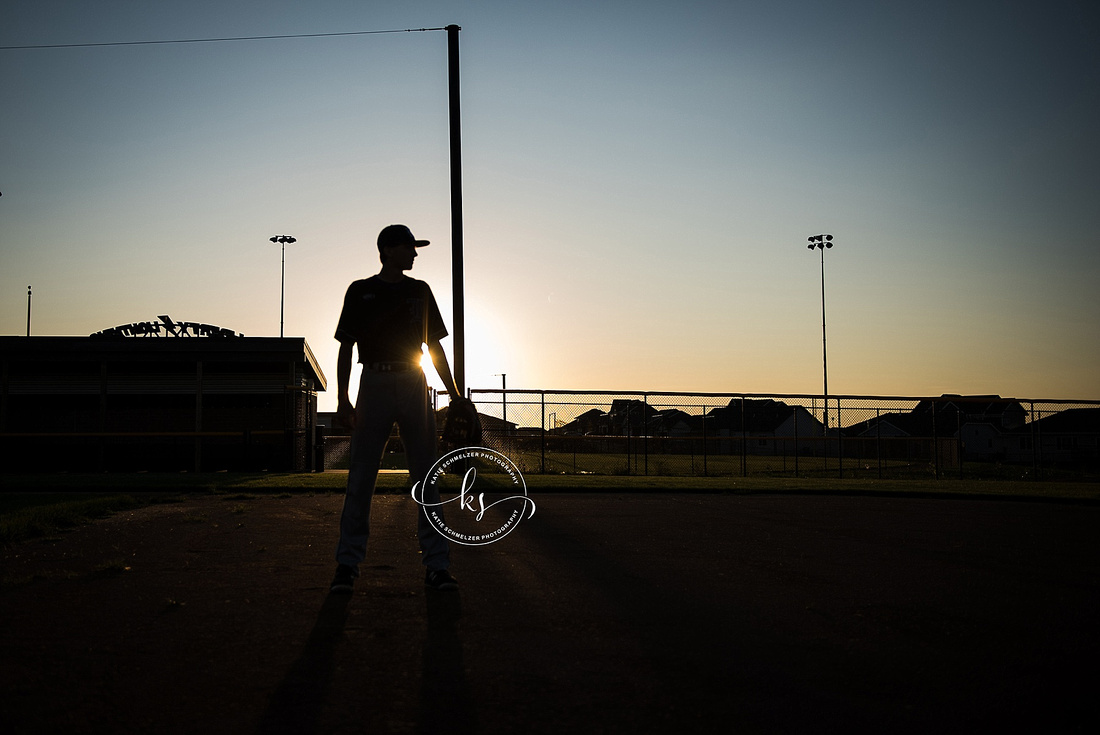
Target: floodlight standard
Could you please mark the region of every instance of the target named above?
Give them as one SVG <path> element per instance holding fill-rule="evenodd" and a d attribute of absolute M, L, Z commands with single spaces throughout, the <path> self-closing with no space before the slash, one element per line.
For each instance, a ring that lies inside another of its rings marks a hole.
<path fill-rule="evenodd" d="M 281 287 L 280 310 L 280 338 L 283 337 L 284 314 L 285 292 L 285 244 L 297 242 L 295 237 L 286 235 L 277 235 L 268 239 L 273 243 L 277 243 L 281 245 L 282 252 L 281 265 Z"/>
<path fill-rule="evenodd" d="M 823 366 L 823 396 L 824 400 L 823 417 L 824 430 L 827 436 L 829 426 L 828 413 L 827 351 L 826 334 L 825 287 L 824 251 L 833 246 L 833 236 L 829 234 L 819 234 L 808 238 L 808 250 L 820 249 L 821 253 L 821 282 L 822 324 Z"/>

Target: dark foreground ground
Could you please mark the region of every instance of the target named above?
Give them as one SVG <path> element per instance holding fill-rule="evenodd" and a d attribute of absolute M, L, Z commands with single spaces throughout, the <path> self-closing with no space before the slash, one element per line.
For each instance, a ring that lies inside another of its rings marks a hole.
<path fill-rule="evenodd" d="M 536 497 L 537 513 L 499 543 L 453 551 L 461 593 L 426 593 L 413 537 L 415 506 L 404 496 L 377 497 L 370 558 L 353 597 L 327 596 L 340 496 L 191 497 L 180 503 L 127 512 L 50 540 L 4 551 L 0 622 L 0 731 L 7 733 L 155 732 L 159 733 L 652 732 L 1095 732 L 1100 720 L 1096 694 L 1100 648 L 1100 508 L 1085 505 L 860 497 L 546 494 Z"/>

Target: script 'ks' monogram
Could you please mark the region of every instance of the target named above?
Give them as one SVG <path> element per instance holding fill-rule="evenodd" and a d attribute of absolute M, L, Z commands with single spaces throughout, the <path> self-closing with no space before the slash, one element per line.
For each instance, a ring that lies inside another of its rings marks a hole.
<path fill-rule="evenodd" d="M 501 453 L 484 447 L 469 447 L 449 452 L 438 460 L 425 478 L 414 483 L 411 494 L 435 529 L 449 539 L 467 545 L 480 545 L 498 540 L 512 531 L 524 516 L 528 518 L 534 515 L 535 504 L 527 495 L 521 472 L 517 466 Z M 470 461 L 486 463 L 491 475 L 498 468 L 508 476 L 505 488 L 489 487 L 487 492 L 477 492 L 474 487 L 478 477 L 478 469 Z M 502 525 L 491 530 L 474 526 L 484 520 L 494 522 L 490 509 L 501 504 L 519 505 L 509 513 L 505 509 Z M 451 477 L 458 478 L 453 470 L 465 468 L 456 493 L 441 498 L 442 478 L 452 469 Z M 435 510 L 456 501 L 460 512 L 448 522 L 444 520 L 441 510 Z"/>

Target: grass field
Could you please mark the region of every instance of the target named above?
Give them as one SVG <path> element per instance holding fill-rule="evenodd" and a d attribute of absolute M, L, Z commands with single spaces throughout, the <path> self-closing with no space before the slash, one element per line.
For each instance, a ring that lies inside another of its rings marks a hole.
<path fill-rule="evenodd" d="M 693 477 L 715 477 L 836 478 L 843 471 L 844 478 L 917 480 L 936 479 L 937 471 L 941 479 L 973 480 L 1048 481 L 1087 482 L 1096 478 L 1096 472 L 1064 467 L 1036 466 L 1029 463 L 1008 463 L 960 461 L 957 455 L 946 451 L 935 460 L 931 457 L 892 458 L 849 454 L 843 457 L 801 456 L 774 454 L 689 453 L 578 451 L 541 450 L 493 444 L 493 448 L 502 451 L 527 475 L 548 474 L 624 476 Z M 385 454 L 383 467 L 406 468 L 405 455 L 399 451 Z M 326 468 L 347 470 L 346 453 L 326 458 Z"/>

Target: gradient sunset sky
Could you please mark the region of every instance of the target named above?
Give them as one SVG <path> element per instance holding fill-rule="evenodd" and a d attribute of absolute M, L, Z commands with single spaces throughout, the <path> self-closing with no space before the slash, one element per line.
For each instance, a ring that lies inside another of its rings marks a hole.
<path fill-rule="evenodd" d="M 820 257 L 806 249 L 806 236 L 828 232 L 837 245 L 825 254 L 831 394 L 995 393 L 1022 398 L 1100 398 L 1100 13 L 1093 2 L 952 1 L 948 2 L 520 2 L 154 2 L 3 0 L 0 47 L 349 32 L 461 25 L 468 386 L 524 388 L 812 393 L 822 390 Z M 412 275 L 430 282 L 451 324 L 446 33 L 438 31 L 283 40 L 0 50 L 0 334 L 26 333 L 26 286 L 34 285 L 33 335 L 80 335 L 165 314 L 258 336 L 279 335 L 280 262 L 271 235 L 291 234 L 299 240 L 286 251 L 286 335 L 305 336 L 335 389 L 335 325 L 347 283 L 378 271 L 375 235 L 385 225 L 400 221 L 434 244 L 421 251 Z M 330 390 L 320 408 L 336 406 Z"/>

